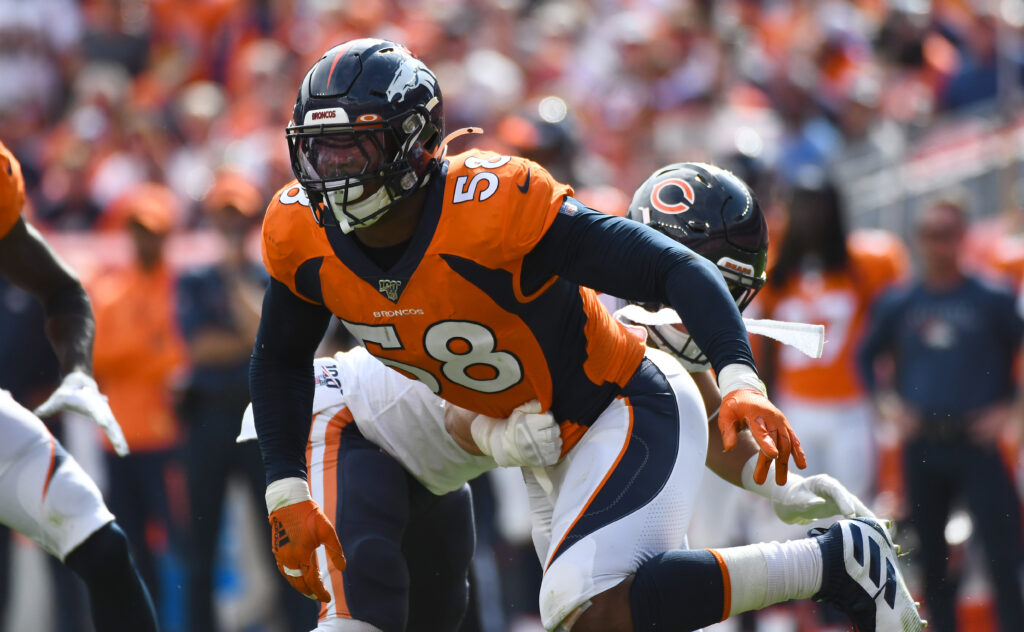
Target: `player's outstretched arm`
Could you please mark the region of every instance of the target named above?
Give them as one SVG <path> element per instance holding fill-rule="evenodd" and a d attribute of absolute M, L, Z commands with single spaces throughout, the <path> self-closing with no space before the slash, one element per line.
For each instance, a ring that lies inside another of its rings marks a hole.
<path fill-rule="evenodd" d="M 59 258 L 34 227 L 20 217 L 9 232 L 0 241 L 0 274 L 31 294 L 42 303 L 46 315 L 45 330 L 57 356 L 64 379 L 58 389 L 34 412 L 41 417 L 47 417 L 64 410 L 70 410 L 90 418 L 103 429 L 117 454 L 123 456 L 130 452 L 124 436 L 104 396 L 100 394 L 92 373 L 92 354 L 95 324 L 88 296 L 74 272 Z"/>
<path fill-rule="evenodd" d="M 761 482 L 755 482 L 755 472 L 758 466 L 760 449 L 749 430 L 745 429 L 737 434 L 736 446 L 726 452 L 721 433 L 715 431 L 717 424 L 717 409 L 721 401 L 718 387 L 709 371 L 691 373 L 709 413 L 709 442 L 705 465 L 726 482 L 755 493 L 772 501 L 774 510 L 780 519 L 791 524 L 806 524 L 818 519 L 841 515 L 846 517 L 863 516 L 874 517 L 873 513 L 854 495 L 835 479 L 827 475 L 815 475 L 806 478 L 791 472 L 783 485 L 778 485 L 767 473 Z"/>
<path fill-rule="evenodd" d="M 782 413 L 771 403 L 757 374 L 744 323 L 723 279 L 715 264 L 649 227 L 633 221 L 592 211 L 571 199 L 556 216 L 550 227 L 523 263 L 522 291 L 529 294 L 555 275 L 627 300 L 666 304 L 676 311 L 697 345 L 706 353 L 717 374 L 723 398 L 719 420 L 719 427 L 726 450 L 734 448 L 738 431 L 749 426 L 761 452 L 761 462 L 754 477 L 760 482 L 767 476 L 769 462 L 777 462 L 776 479 L 779 485 L 785 483 L 791 454 L 799 468 L 806 467 L 806 460 L 797 438 Z"/>

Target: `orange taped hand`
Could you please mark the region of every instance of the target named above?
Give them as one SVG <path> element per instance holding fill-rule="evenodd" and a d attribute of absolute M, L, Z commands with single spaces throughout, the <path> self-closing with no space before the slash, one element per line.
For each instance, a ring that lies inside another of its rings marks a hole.
<path fill-rule="evenodd" d="M 736 446 L 738 433 L 745 427 L 749 428 L 760 449 L 759 455 L 753 475 L 754 481 L 759 485 L 765 483 L 772 460 L 776 462 L 776 484 L 785 485 L 788 474 L 788 462 L 791 454 L 798 468 L 806 469 L 806 458 L 798 438 L 781 411 L 775 407 L 763 393 L 754 389 L 738 389 L 729 393 L 723 398 L 718 418 L 718 424 L 726 452 Z"/>
<path fill-rule="evenodd" d="M 333 526 L 314 501 L 306 500 L 275 510 L 269 517 L 272 533 L 272 549 L 278 569 L 293 588 L 310 598 L 323 602 L 329 602 L 331 598 L 322 581 L 315 551 L 320 544 L 324 545 L 327 554 L 340 571 L 347 565 L 339 540 Z"/>

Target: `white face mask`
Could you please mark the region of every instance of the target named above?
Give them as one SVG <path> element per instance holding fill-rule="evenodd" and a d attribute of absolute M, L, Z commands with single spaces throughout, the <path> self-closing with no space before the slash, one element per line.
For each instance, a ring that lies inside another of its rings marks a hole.
<path fill-rule="evenodd" d="M 373 215 L 393 200 L 385 187 L 381 187 L 377 192 L 358 202 L 352 202 L 350 198 L 359 196 L 353 194 L 358 191 L 358 195 L 362 195 L 363 186 L 358 185 L 348 188 L 350 200 L 343 212 L 342 205 L 346 191 L 336 191 L 325 194 L 325 202 L 337 220 L 343 233 L 349 233 L 355 228 L 362 228 L 372 225 L 382 217 L 384 213 Z"/>
<path fill-rule="evenodd" d="M 678 359 L 689 372 L 695 372 L 706 371 L 712 367 L 698 346 L 692 340 L 691 336 L 671 325 L 665 325 L 646 325 L 649 336 L 658 348 L 670 353 Z"/>
<path fill-rule="evenodd" d="M 343 233 L 348 233 L 355 229 L 371 226 L 387 213 L 378 212 L 396 200 L 388 191 L 384 185 L 364 200 L 354 201 L 363 195 L 364 187 L 357 184 L 347 187 L 349 201 L 346 207 L 342 211 L 346 190 L 329 192 L 324 195 L 325 202 L 337 220 Z M 406 174 L 401 183 L 407 190 L 416 186 L 415 177 L 410 174 Z M 421 182 L 421 187 L 426 185 L 430 179 L 429 175 Z"/>

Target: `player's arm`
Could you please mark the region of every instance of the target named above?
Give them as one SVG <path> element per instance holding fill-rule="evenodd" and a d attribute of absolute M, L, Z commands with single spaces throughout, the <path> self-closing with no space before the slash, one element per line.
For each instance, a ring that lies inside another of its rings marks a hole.
<path fill-rule="evenodd" d="M 706 410 L 711 411 L 708 421 L 710 427 L 706 466 L 722 479 L 736 486 L 757 494 L 770 500 L 778 517 L 785 522 L 806 524 L 818 519 L 839 515 L 850 517 L 857 516 L 873 516 L 872 512 L 853 494 L 848 491 L 839 481 L 828 475 L 814 475 L 806 478 L 794 473 L 789 474 L 784 485 L 778 485 L 770 475 L 762 485 L 753 480 L 760 448 L 747 428 L 738 433 L 736 445 L 732 450 L 726 451 L 721 435 L 717 430 L 717 415 L 721 398 L 719 388 L 709 370 L 691 373 L 705 404 Z"/>
<path fill-rule="evenodd" d="M 95 323 L 89 299 L 77 276 L 55 253 L 34 227 L 20 217 L 0 242 L 0 274 L 42 302 L 45 314 L 45 331 L 57 356 L 63 379 L 59 388 L 33 412 L 43 418 L 64 410 L 70 410 L 90 418 L 103 429 L 116 453 L 123 456 L 130 450 L 105 398 L 100 393 L 93 377 L 92 355 L 95 332 Z"/>
<path fill-rule="evenodd" d="M 254 417 L 268 485 L 285 478 L 306 479 L 305 450 L 312 418 L 314 384 L 312 367 L 316 349 L 328 326 L 331 314 L 325 307 L 302 300 L 282 283 L 272 279 L 265 292 L 261 317 L 251 358 L 249 381 Z"/>
<path fill-rule="evenodd" d="M 779 484 L 785 483 L 790 453 L 799 467 L 806 467 L 806 461 L 798 440 L 782 413 L 767 399 L 763 383 L 758 378 L 745 326 L 723 278 L 714 264 L 664 235 L 639 223 L 593 211 L 573 200 L 564 205 L 534 249 L 524 259 L 522 273 L 523 293 L 533 292 L 554 275 L 558 275 L 600 291 L 632 301 L 658 302 L 674 308 L 696 343 L 705 352 L 717 374 L 719 386 L 724 394 L 719 425 L 725 447 L 730 450 L 736 445 L 738 431 L 744 426 L 750 427 L 762 453 L 754 479 L 763 481 L 771 461 L 777 462 L 776 478 Z"/>
<path fill-rule="evenodd" d="M 505 419 L 498 419 L 475 413 L 447 402 L 445 404 L 445 429 L 460 448 L 472 455 L 484 455 L 492 457 L 499 466 L 512 467 L 541 467 L 555 464 L 561 456 L 562 444 L 558 423 L 549 412 L 542 412 L 539 401 L 531 400 L 519 406 Z"/>
<path fill-rule="evenodd" d="M 35 297 L 42 303 L 46 316 L 46 333 L 56 353 L 62 373 L 66 375 L 76 371 L 92 376 L 92 351 L 95 332 L 95 324 L 88 297 L 76 275 L 54 252 L 34 227 L 20 217 L 7 235 L 0 239 L 0 274 Z"/>
<path fill-rule="evenodd" d="M 335 530 L 311 497 L 306 479 L 305 449 L 312 419 L 314 384 L 312 369 L 315 351 L 327 328 L 331 315 L 325 307 L 302 300 L 280 281 L 271 280 L 265 293 L 261 317 L 250 365 L 249 383 L 255 424 L 266 476 L 267 486 L 265 497 L 272 530 L 272 549 L 279 570 L 294 588 L 311 598 L 326 602 L 331 599 L 322 582 L 315 553 L 317 546 L 324 544 L 337 567 L 344 570 L 345 562 Z"/>

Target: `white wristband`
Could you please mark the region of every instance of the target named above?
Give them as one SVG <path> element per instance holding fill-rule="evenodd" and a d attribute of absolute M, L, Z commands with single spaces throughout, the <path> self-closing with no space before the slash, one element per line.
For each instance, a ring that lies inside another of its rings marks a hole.
<path fill-rule="evenodd" d="M 760 453 L 754 453 L 744 465 L 742 470 L 741 477 L 742 487 L 763 497 L 771 500 L 778 489 L 774 476 L 775 466 L 774 462 L 769 465 L 768 475 L 764 484 L 758 484 L 753 480 L 753 475 Z"/>
<path fill-rule="evenodd" d="M 477 415 L 471 423 L 470 430 L 475 443 L 484 455 L 493 457 L 493 450 L 491 446 L 491 436 L 498 422 L 484 415 Z"/>
<path fill-rule="evenodd" d="M 297 477 L 290 477 L 275 481 L 266 486 L 265 497 L 268 514 L 272 513 L 280 508 L 308 500 L 312 500 L 307 481 Z"/>
<path fill-rule="evenodd" d="M 765 384 L 759 378 L 754 369 L 745 364 L 739 363 L 735 363 L 725 366 L 718 375 L 718 381 L 719 389 L 723 397 L 733 391 L 746 388 L 760 391 L 763 394 L 767 395 Z"/>
<path fill-rule="evenodd" d="M 789 471 L 786 483 L 780 487 L 775 481 L 775 474 L 776 468 L 774 462 L 770 463 L 767 475 L 764 484 L 757 484 L 754 480 L 753 476 L 760 453 L 754 453 L 744 465 L 741 475 L 741 483 L 743 488 L 756 494 L 773 501 L 782 501 L 784 496 L 791 487 L 805 480 L 803 476 Z"/>

